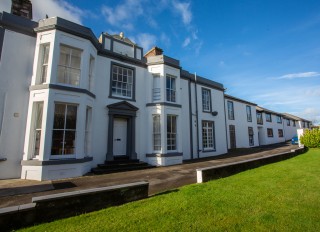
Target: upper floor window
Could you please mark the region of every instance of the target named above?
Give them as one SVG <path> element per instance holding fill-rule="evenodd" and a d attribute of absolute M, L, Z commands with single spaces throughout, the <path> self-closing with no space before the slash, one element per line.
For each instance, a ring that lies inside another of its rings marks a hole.
<path fill-rule="evenodd" d="M 161 99 L 161 95 L 160 82 L 160 74 L 153 74 L 153 81 L 152 98 L 153 102 L 158 101 L 162 100 Z"/>
<path fill-rule="evenodd" d="M 277 123 L 282 123 L 282 117 L 278 115 L 277 116 Z"/>
<path fill-rule="evenodd" d="M 252 122 L 252 121 L 251 106 L 246 105 L 248 106 L 246 106 L 247 120 L 248 122 Z"/>
<path fill-rule="evenodd" d="M 305 128 L 305 121 L 303 121 L 303 128 Z"/>
<path fill-rule="evenodd" d="M 88 87 L 89 91 L 92 91 L 93 89 L 93 76 L 94 62 L 95 60 L 93 56 L 90 56 L 89 65 L 89 70 L 88 83 Z"/>
<path fill-rule="evenodd" d="M 230 120 L 234 120 L 234 111 L 233 102 L 232 101 L 228 101 L 227 103 L 228 113 L 228 119 Z"/>
<path fill-rule="evenodd" d="M 172 102 L 176 102 L 176 77 L 168 74 L 166 76 L 166 101 Z"/>
<path fill-rule="evenodd" d="M 272 122 L 272 118 L 270 113 L 266 113 L 266 121 L 268 122 Z"/>
<path fill-rule="evenodd" d="M 206 112 L 210 112 L 211 110 L 211 94 L 209 89 L 202 88 L 202 103 L 203 111 Z"/>
<path fill-rule="evenodd" d="M 257 124 L 263 124 L 262 112 L 261 114 L 261 112 L 257 112 L 256 114 L 257 120 Z"/>
<path fill-rule="evenodd" d="M 81 68 L 81 57 L 82 51 L 78 49 L 62 45 L 60 47 L 60 56 L 58 68 L 58 75 L 57 82 L 59 83 L 77 86 L 79 86 L 80 82 Z"/>
<path fill-rule="evenodd" d="M 116 65 L 113 65 L 112 68 L 112 85 L 111 83 L 112 96 L 115 96 L 125 98 L 133 98 L 133 88 L 134 76 L 134 72 L 132 69 Z"/>
<path fill-rule="evenodd" d="M 273 129 L 271 128 L 267 128 L 267 133 L 268 137 L 273 137 Z"/>
<path fill-rule="evenodd" d="M 296 122 L 297 121 L 293 120 L 293 127 L 296 127 Z"/>
<path fill-rule="evenodd" d="M 290 126 L 290 119 L 287 119 L 287 126 Z"/>
<path fill-rule="evenodd" d="M 38 77 L 37 78 L 37 84 L 41 84 L 46 82 L 47 81 L 48 63 L 49 58 L 50 44 L 41 44 L 40 49 L 40 55 L 39 59 L 40 63 L 40 72 Z"/>

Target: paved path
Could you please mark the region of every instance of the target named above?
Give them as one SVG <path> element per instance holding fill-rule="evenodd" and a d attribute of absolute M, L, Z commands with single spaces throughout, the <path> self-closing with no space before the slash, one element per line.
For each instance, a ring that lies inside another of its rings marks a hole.
<path fill-rule="evenodd" d="M 235 152 L 231 152 L 225 155 L 198 160 L 188 161 L 181 165 L 154 168 L 145 170 L 141 170 L 100 175 L 92 175 L 55 181 L 48 181 L 42 182 L 16 179 L 12 180 L 0 180 L 0 208 L 22 204 L 31 203 L 32 197 L 51 194 L 90 188 L 94 188 L 135 182 L 144 180 L 149 182 L 149 196 L 161 192 L 171 190 L 189 184 L 196 183 L 196 168 L 210 167 L 218 165 L 231 163 L 244 160 L 277 154 L 299 148 L 295 145 L 287 144 L 279 144 L 268 146 L 262 148 L 240 149 Z"/>

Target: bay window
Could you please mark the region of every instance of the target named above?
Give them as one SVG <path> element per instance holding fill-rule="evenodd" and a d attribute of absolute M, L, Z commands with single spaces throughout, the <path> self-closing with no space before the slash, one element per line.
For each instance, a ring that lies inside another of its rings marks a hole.
<path fill-rule="evenodd" d="M 166 77 L 166 101 L 171 102 L 176 102 L 176 77 L 169 74 L 167 74 Z"/>
<path fill-rule="evenodd" d="M 177 143 L 176 145 L 177 137 L 177 122 L 176 120 L 177 116 L 173 115 L 167 115 L 167 150 L 169 151 L 178 149 L 177 148 Z"/>
<path fill-rule="evenodd" d="M 160 115 L 153 115 L 153 149 L 154 151 L 158 151 L 161 150 L 161 128 L 160 119 Z"/>

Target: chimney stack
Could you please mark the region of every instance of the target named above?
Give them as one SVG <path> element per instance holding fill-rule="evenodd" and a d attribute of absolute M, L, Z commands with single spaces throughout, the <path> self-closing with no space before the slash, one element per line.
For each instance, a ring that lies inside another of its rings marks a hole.
<path fill-rule="evenodd" d="M 157 47 L 154 47 L 148 51 L 144 56 L 145 58 L 155 56 L 161 55 L 163 54 L 163 50 L 161 48 Z"/>
<path fill-rule="evenodd" d="M 11 12 L 12 14 L 27 18 L 31 20 L 32 20 L 32 5 L 30 0 L 12 0 Z"/>

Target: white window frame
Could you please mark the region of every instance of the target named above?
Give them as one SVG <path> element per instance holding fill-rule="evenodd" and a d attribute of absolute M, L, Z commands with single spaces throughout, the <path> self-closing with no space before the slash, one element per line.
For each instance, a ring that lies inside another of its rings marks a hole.
<path fill-rule="evenodd" d="M 176 83 L 177 85 L 176 77 L 172 75 L 168 74 L 166 74 L 166 101 L 169 102 L 176 102 Z"/>
<path fill-rule="evenodd" d="M 203 112 L 211 112 L 211 93 L 210 89 L 202 88 L 202 106 Z"/>
<path fill-rule="evenodd" d="M 273 114 L 269 113 L 264 114 L 266 115 L 266 122 L 272 122 L 272 115 Z M 269 116 L 270 116 L 270 117 L 269 118 Z"/>
<path fill-rule="evenodd" d="M 77 130 L 78 110 L 79 109 L 78 105 L 69 103 L 64 103 L 56 102 L 54 105 L 54 121 L 55 119 L 55 111 L 56 105 L 64 105 L 65 109 L 64 114 L 64 124 L 62 129 L 58 128 L 54 128 L 54 124 L 53 122 L 52 135 L 52 140 L 53 141 L 53 135 L 54 131 L 61 131 L 63 132 L 62 145 L 62 150 L 61 148 L 62 154 L 52 154 L 52 151 L 50 152 L 51 159 L 52 158 L 58 159 L 61 158 L 75 158 L 76 154 L 76 148 Z M 76 120 L 75 125 L 76 123 L 75 129 L 70 129 L 66 128 L 68 106 L 76 107 Z M 75 133 L 73 148 L 73 153 L 65 153 L 66 148 L 65 147 L 66 142 L 65 138 L 66 132 L 68 132 L 71 131 Z M 53 143 L 54 142 L 52 142 L 51 147 L 51 150 L 52 150 Z"/>
<path fill-rule="evenodd" d="M 247 105 L 246 106 L 247 120 L 248 122 L 252 122 L 252 117 L 251 106 Z"/>
<path fill-rule="evenodd" d="M 111 96 L 116 97 L 128 99 L 133 99 L 134 93 L 134 69 L 115 64 L 112 64 L 111 77 Z"/>
<path fill-rule="evenodd" d="M 32 151 L 31 158 L 36 159 L 38 159 L 40 155 L 41 144 L 42 128 L 43 113 L 44 107 L 44 102 L 34 102 L 33 109 L 33 119 L 32 123 L 33 127 L 32 136 L 33 141 L 32 142 L 33 146 L 32 147 Z"/>
<path fill-rule="evenodd" d="M 203 151 L 213 151 L 216 149 L 215 144 L 215 132 L 214 121 L 202 121 L 202 143 Z"/>
<path fill-rule="evenodd" d="M 152 135 L 153 141 L 153 150 L 156 151 L 161 151 L 161 119 L 160 114 L 154 114 L 153 116 L 152 114 L 153 124 L 153 137 Z"/>
<path fill-rule="evenodd" d="M 93 90 L 94 75 L 93 70 L 94 70 L 95 58 L 91 55 L 90 54 L 89 67 L 88 82 L 88 90 L 92 92 Z"/>
<path fill-rule="evenodd" d="M 36 84 L 40 84 L 47 83 L 48 77 L 48 67 L 50 51 L 50 43 L 45 43 L 40 45 L 39 60 L 39 72 L 36 80 Z"/>
<path fill-rule="evenodd" d="M 234 120 L 235 119 L 234 114 L 234 105 L 232 101 L 227 101 L 228 116 L 229 121 L 230 120 Z"/>
<path fill-rule="evenodd" d="M 253 127 L 248 127 L 248 131 L 249 141 L 249 146 L 254 146 L 254 132 Z"/>
<path fill-rule="evenodd" d="M 92 121 L 92 107 L 87 106 L 86 110 L 86 114 L 85 131 L 85 135 L 84 148 L 84 152 L 86 157 L 90 157 L 91 155 L 91 139 Z"/>
<path fill-rule="evenodd" d="M 170 151 L 176 151 L 177 149 L 177 116 L 175 115 L 167 115 L 167 150 Z M 170 120 L 171 127 L 169 126 L 169 122 Z"/>
<path fill-rule="evenodd" d="M 161 101 L 161 92 L 160 83 L 161 79 L 160 78 L 160 74 L 158 73 L 154 73 L 153 76 L 153 80 L 152 97 L 152 101 L 155 102 Z"/>
<path fill-rule="evenodd" d="M 60 47 L 60 54 L 58 67 L 57 78 L 57 83 L 60 84 L 74 86 L 80 86 L 81 76 L 81 68 L 82 54 L 82 50 L 80 49 L 61 44 Z M 67 61 L 67 64 L 61 64 L 61 59 L 62 49 L 66 49 L 67 50 L 67 54 L 69 58 Z M 79 67 L 72 67 L 73 55 L 77 53 L 80 53 L 79 57 L 80 61 L 79 63 Z M 59 77 L 60 72 L 61 71 L 58 71 L 64 69 L 61 73 L 63 73 L 63 77 Z M 76 79 L 72 77 L 72 74 L 75 74 Z"/>

